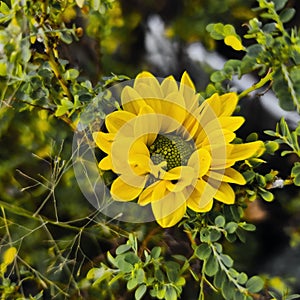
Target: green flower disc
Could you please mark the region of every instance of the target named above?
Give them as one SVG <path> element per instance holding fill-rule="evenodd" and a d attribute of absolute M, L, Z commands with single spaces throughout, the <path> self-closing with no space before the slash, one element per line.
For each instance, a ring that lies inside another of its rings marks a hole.
<path fill-rule="evenodd" d="M 149 148 L 151 159 L 156 165 L 164 161 L 167 161 L 166 171 L 179 166 L 186 165 L 191 155 L 194 151 L 193 143 L 191 141 L 187 141 L 183 140 L 180 136 L 172 135 L 158 135 L 154 142 Z"/>

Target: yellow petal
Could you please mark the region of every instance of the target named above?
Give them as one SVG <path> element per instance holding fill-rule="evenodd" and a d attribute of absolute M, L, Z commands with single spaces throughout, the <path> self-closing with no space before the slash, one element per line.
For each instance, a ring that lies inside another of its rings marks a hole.
<path fill-rule="evenodd" d="M 231 46 L 234 50 L 241 51 L 239 50 L 244 50 L 244 47 L 241 42 L 236 36 L 232 35 L 229 35 L 225 37 L 224 42 L 226 45 Z"/>
<path fill-rule="evenodd" d="M 106 127 L 109 132 L 114 133 L 118 132 L 118 130 L 136 116 L 132 113 L 125 111 L 116 111 L 107 115 L 105 119 L 105 123 Z"/>
<path fill-rule="evenodd" d="M 149 204 L 150 202 L 159 201 L 163 198 L 164 198 L 167 193 L 168 195 L 168 191 L 166 188 L 166 181 L 157 181 L 143 190 L 143 191 L 140 195 L 137 203 L 143 206 Z"/>
<path fill-rule="evenodd" d="M 183 193 L 168 193 L 162 200 L 153 202 L 151 204 L 153 213 L 156 220 L 161 227 L 166 228 L 173 226 L 181 220 L 185 213 L 186 209 L 186 201 L 185 197 Z"/>
<path fill-rule="evenodd" d="M 129 158 L 129 163 L 133 171 L 136 175 L 144 175 L 150 173 L 151 170 L 150 165 L 150 158 L 148 155 L 140 154 L 134 154 L 136 155 L 131 155 Z"/>
<path fill-rule="evenodd" d="M 147 105 L 147 106 L 142 107 L 140 110 L 139 115 L 134 121 L 134 136 L 138 138 L 141 138 L 144 143 L 148 146 L 152 145 L 156 139 L 157 135 L 160 131 L 160 120 L 155 113 L 151 107 Z"/>
<path fill-rule="evenodd" d="M 230 153 L 232 149 L 232 144 L 227 144 L 221 143 L 219 144 L 214 144 L 204 148 L 209 150 L 212 158 L 211 167 L 212 170 L 221 169 L 225 169 L 233 165 L 231 160 L 228 159 L 229 153 Z"/>
<path fill-rule="evenodd" d="M 195 86 L 186 70 L 182 76 L 180 84 L 180 90 L 184 95 L 185 93 L 185 89 L 188 88 L 188 93 L 190 93 L 190 90 L 192 90 L 194 95 L 195 91 Z M 190 94 L 186 94 L 189 95 L 191 95 Z"/>
<path fill-rule="evenodd" d="M 103 151 L 108 154 L 111 151 L 112 143 L 113 142 L 115 138 L 115 134 L 111 133 L 95 132 L 93 134 L 93 138 L 97 146 Z"/>
<path fill-rule="evenodd" d="M 236 170 L 232 168 L 228 168 L 224 170 L 220 170 L 210 171 L 207 175 L 208 177 L 214 179 L 218 181 L 221 181 L 243 185 L 247 182 L 246 181 L 242 174 L 240 173 Z"/>
<path fill-rule="evenodd" d="M 195 88 L 194 84 L 191 79 L 187 72 L 185 71 L 182 76 L 180 84 L 180 91 L 182 94 L 184 98 L 187 110 L 189 111 L 193 111 L 193 110 L 198 104 L 198 97 L 195 97 Z"/>
<path fill-rule="evenodd" d="M 120 138 L 115 141 L 112 145 L 111 152 L 111 158 L 113 167 L 113 171 L 119 174 L 125 174 L 127 173 L 132 175 L 136 175 L 133 170 L 132 165 L 137 164 L 137 166 L 144 166 L 146 171 L 150 170 L 150 166 L 149 164 L 150 158 L 150 154 L 148 149 L 146 145 L 140 140 L 136 140 L 133 138 Z"/>
<path fill-rule="evenodd" d="M 141 177 L 137 181 L 137 176 L 133 179 L 131 179 L 127 176 L 122 176 L 123 175 L 120 176 L 114 180 L 111 186 L 111 192 L 113 199 L 117 200 L 118 201 L 129 201 L 133 200 L 139 196 L 143 189 L 145 184 L 146 179 Z M 127 178 L 124 181 L 123 178 Z"/>
<path fill-rule="evenodd" d="M 232 92 L 231 93 L 227 93 L 220 96 L 221 112 L 220 116 L 231 116 L 235 110 L 238 102 L 238 97 L 236 93 Z"/>
<path fill-rule="evenodd" d="M 231 116 L 233 117 L 227 116 L 221 116 L 223 117 L 219 117 L 218 120 L 219 121 L 222 128 L 232 131 L 235 131 L 241 127 L 245 120 L 244 117 L 238 116 Z"/>
<path fill-rule="evenodd" d="M 183 126 L 186 130 L 186 132 L 182 132 L 182 135 L 184 139 L 189 140 L 195 137 L 199 127 L 199 123 L 197 118 L 196 118 L 194 114 L 188 113 L 187 113 L 186 117 L 183 123 Z"/>
<path fill-rule="evenodd" d="M 161 130 L 166 133 L 174 131 L 180 127 L 181 127 L 185 119 L 186 115 L 185 104 L 182 95 L 177 92 L 174 92 L 165 97 L 163 102 L 162 100 L 161 111 L 162 112 L 158 112 L 161 119 Z"/>
<path fill-rule="evenodd" d="M 155 77 L 150 73 L 145 71 L 138 74 L 134 82 L 134 88 L 139 94 L 143 96 L 144 99 L 149 98 L 151 98 L 162 99 L 163 95 L 160 85 L 156 77 Z"/>
<path fill-rule="evenodd" d="M 210 167 L 211 163 L 211 156 L 209 152 L 207 150 L 203 149 L 199 149 L 192 154 L 188 162 L 188 166 L 189 166 L 195 169 L 198 173 L 198 177 L 200 178 L 205 175 L 208 171 Z"/>
<path fill-rule="evenodd" d="M 225 182 L 222 182 L 218 188 L 218 189 L 214 197 L 217 200 L 222 202 L 226 204 L 233 204 L 235 201 L 235 194 L 233 190 L 229 184 Z"/>
<path fill-rule="evenodd" d="M 125 86 L 121 93 L 121 98 L 122 106 L 124 110 L 132 113 L 136 115 L 138 115 L 140 108 L 141 107 L 146 105 L 146 103 L 143 98 L 142 95 L 139 95 L 136 90 L 129 86 Z"/>
<path fill-rule="evenodd" d="M 170 77 L 165 78 L 162 83 L 161 85 L 161 89 L 163 93 L 163 97 L 165 97 L 172 93 L 177 92 L 178 90 L 178 86 L 176 81 L 173 76 L 168 76 Z"/>
<path fill-rule="evenodd" d="M 228 156 L 228 160 L 237 161 L 243 160 L 252 157 L 258 153 L 261 154 L 264 149 L 265 149 L 264 144 L 262 141 L 257 141 L 248 143 L 240 144 L 233 144 L 231 145 L 232 147 L 230 152 Z"/>
<path fill-rule="evenodd" d="M 207 114 L 206 110 L 210 111 L 210 115 L 209 116 L 205 118 L 205 121 L 201 121 L 201 125 L 203 126 L 207 124 L 207 120 L 211 120 L 213 119 L 212 112 L 209 110 L 213 110 L 215 114 L 217 117 L 226 116 L 231 116 L 234 111 L 236 108 L 238 101 L 238 97 L 236 93 L 227 93 L 223 95 L 219 96 L 219 95 L 215 93 L 209 98 L 204 101 L 201 106 L 202 106 L 205 111 L 203 111 L 203 115 Z"/>
<path fill-rule="evenodd" d="M 202 212 L 207 211 L 208 208 L 211 207 L 216 190 L 215 188 L 203 180 L 199 179 L 194 187 L 194 188 L 190 193 L 187 203 L 188 207 L 197 212 Z"/>
<path fill-rule="evenodd" d="M 197 137 L 196 142 L 196 148 L 208 146 L 208 147 L 210 149 L 210 153 L 214 149 L 216 144 L 218 146 L 221 144 L 225 145 L 230 143 L 231 142 L 235 139 L 236 135 L 235 133 L 229 130 L 225 129 L 221 129 L 210 132 L 209 133 L 209 134 L 205 136 L 205 138 L 201 140 L 200 135 Z"/>
<path fill-rule="evenodd" d="M 206 125 L 212 121 L 217 119 L 221 112 L 220 111 L 220 100 L 217 94 L 213 94 L 210 98 L 206 100 L 200 105 L 199 110 L 199 115 L 198 120 L 200 127 L 200 128 L 204 128 Z"/>
<path fill-rule="evenodd" d="M 167 180 L 166 187 L 170 192 L 180 192 L 187 188 L 189 186 L 194 184 L 197 178 L 198 173 L 196 173 L 195 169 L 191 167 L 187 166 L 183 166 L 181 167 L 177 167 L 172 169 L 168 171 L 169 174 L 173 172 L 176 170 L 175 174 L 178 175 L 179 175 L 178 180 L 177 179 L 175 183 L 174 180 L 175 179 L 168 181 Z M 177 174 L 176 174 L 177 172 L 178 171 L 181 173 Z"/>
<path fill-rule="evenodd" d="M 99 162 L 99 165 L 98 165 L 101 170 L 112 170 L 113 168 L 113 166 L 110 155 L 109 155 L 105 157 Z"/>
<path fill-rule="evenodd" d="M 8 248 L 4 253 L 3 258 L 3 262 L 6 266 L 7 265 L 11 264 L 14 260 L 16 256 L 17 252 L 17 249 L 15 247 L 12 247 Z"/>
<path fill-rule="evenodd" d="M 209 199 L 209 200 L 206 205 L 202 206 L 199 205 L 202 204 L 198 202 L 198 198 L 196 194 L 197 193 L 193 193 L 190 197 L 187 202 L 187 206 L 191 209 L 196 212 L 198 212 L 202 213 L 207 212 L 211 210 L 213 205 L 213 198 Z"/>

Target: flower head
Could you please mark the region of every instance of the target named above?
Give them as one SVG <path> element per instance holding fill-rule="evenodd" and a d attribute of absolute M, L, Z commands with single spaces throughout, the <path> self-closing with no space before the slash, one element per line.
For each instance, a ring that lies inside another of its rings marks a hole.
<path fill-rule="evenodd" d="M 122 110 L 115 111 L 107 115 L 105 121 L 107 132 L 94 132 L 93 136 L 97 146 L 107 154 L 99 163 L 99 168 L 103 170 L 112 170 L 117 176 L 110 188 L 113 199 L 120 201 L 129 201 L 136 200 L 139 205 L 151 205 L 154 216 L 158 223 L 163 227 L 171 227 L 181 220 L 186 211 L 187 207 L 197 212 L 206 212 L 212 209 L 214 199 L 227 204 L 233 204 L 235 200 L 235 195 L 230 183 L 244 185 L 245 181 L 244 177 L 237 171 L 233 167 L 236 162 L 263 153 L 263 143 L 259 141 L 245 144 L 232 144 L 235 137 L 235 131 L 245 122 L 242 117 L 232 116 L 237 104 L 238 98 L 235 93 L 229 93 L 222 95 L 215 94 L 200 104 L 200 95 L 196 93 L 194 85 L 187 73 L 184 73 L 179 85 L 172 76 L 166 78 L 160 83 L 151 73 L 143 72 L 136 77 L 133 87 L 125 86 L 121 94 Z"/>

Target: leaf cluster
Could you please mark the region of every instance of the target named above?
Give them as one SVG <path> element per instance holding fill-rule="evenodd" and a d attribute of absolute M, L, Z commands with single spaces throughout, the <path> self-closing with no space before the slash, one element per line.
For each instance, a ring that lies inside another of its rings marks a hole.
<path fill-rule="evenodd" d="M 171 300 L 178 299 L 182 291 L 182 288 L 185 284 L 185 279 L 182 275 L 183 271 L 188 267 L 185 263 L 182 267 L 178 262 L 171 260 L 165 261 L 161 252 L 161 248 L 157 246 L 150 251 L 146 250 L 143 251 L 143 255 L 139 255 L 137 238 L 132 234 L 130 234 L 126 244 L 123 244 L 118 247 L 115 252 L 116 256 L 114 257 L 109 251 L 107 254 L 107 258 L 112 267 L 112 268 L 101 262 L 101 268 L 92 268 L 87 275 L 87 279 L 93 281 L 93 286 L 100 285 L 103 281 L 107 281 L 109 286 L 113 285 L 117 280 L 126 281 L 126 286 L 128 291 L 134 291 L 134 296 L 136 300 L 140 299 L 148 292 L 153 298 Z"/>
<path fill-rule="evenodd" d="M 216 90 L 220 89 L 219 83 L 223 82 L 227 80 L 232 80 L 233 76 L 240 78 L 246 73 L 256 72 L 261 79 L 259 82 L 241 93 L 240 97 L 244 97 L 253 91 L 263 87 L 267 84 L 272 83 L 271 87 L 278 98 L 281 107 L 286 110 L 292 110 L 296 108 L 299 113 L 300 109 L 300 95 L 299 86 L 300 70 L 299 66 L 300 62 L 300 39 L 298 29 L 293 29 L 289 31 L 285 29 L 284 24 L 291 20 L 295 14 L 295 8 L 283 8 L 288 1 L 276 1 L 258 0 L 259 7 L 254 10 L 259 14 L 244 25 L 247 26 L 247 33 L 242 37 L 252 42 L 246 47 L 237 49 L 245 51 L 245 54 L 241 60 L 231 59 L 227 61 L 222 69 L 214 72 L 211 76 L 211 80 L 214 84 Z M 226 39 L 229 35 L 234 36 L 237 40 L 241 40 L 229 24 L 225 25 L 218 23 L 207 25 L 207 29 L 212 37 L 216 39 Z M 210 86 L 206 93 L 211 93 L 214 89 Z M 231 43 L 232 46 L 237 43 Z"/>

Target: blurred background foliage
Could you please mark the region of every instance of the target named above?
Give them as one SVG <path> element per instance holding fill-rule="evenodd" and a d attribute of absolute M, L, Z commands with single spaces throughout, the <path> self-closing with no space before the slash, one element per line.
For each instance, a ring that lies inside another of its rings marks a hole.
<path fill-rule="evenodd" d="M 149 70 L 157 76 L 173 75 L 178 79 L 184 70 L 188 71 L 203 94 L 211 92 L 205 89 L 214 70 L 211 66 L 194 61 L 188 54 L 187 48 L 194 43 L 201 43 L 205 49 L 224 59 L 242 59 L 244 54 L 225 45 L 223 41 L 212 38 L 205 27 L 212 23 L 232 24 L 239 35 L 243 36 L 248 31 L 247 22 L 260 13 L 252 7 L 257 7 L 257 0 L 162 0 L 158 1 L 140 0 L 60 0 L 27 1 L 8 0 L 0 2 L 0 90 L 1 94 L 0 113 L 0 253 L 5 269 L 0 280 L 0 299 L 133 299 L 134 295 L 119 283 L 108 287 L 104 280 L 99 287 L 92 287 L 86 276 L 89 270 L 106 260 L 106 251 L 115 249 L 126 241 L 130 232 L 135 231 L 145 248 L 156 245 L 164 246 L 164 256 L 190 251 L 188 238 L 178 229 L 161 230 L 153 224 L 141 224 L 137 230 L 133 225 L 109 221 L 93 208 L 80 192 L 72 168 L 72 139 L 81 109 L 103 92 L 104 87 L 129 77 L 133 77 L 142 70 Z M 288 186 L 283 189 L 274 189 L 275 202 L 267 203 L 259 199 L 249 205 L 243 217 L 257 226 L 256 232 L 247 232 L 247 243 L 223 241 L 225 249 L 235 259 L 235 267 L 251 275 L 262 274 L 268 278 L 266 289 L 271 287 L 277 300 L 288 291 L 300 292 L 300 193 L 296 186 Z M 247 116 L 246 127 L 239 134 L 244 139 L 253 131 L 258 131 L 259 138 L 272 139 L 263 133 L 264 128 L 280 133 L 280 128 L 275 131 L 275 125 L 279 120 L 260 105 L 258 99 L 251 98 L 240 110 Z M 285 156 L 275 155 L 268 157 L 268 165 L 262 167 L 261 174 L 267 174 L 274 169 L 279 171 L 278 176 L 287 179 L 291 173 L 291 168 L 299 158 L 295 153 Z M 300 8 L 299 1 L 291 0 L 286 3 L 288 8 L 295 8 L 296 15 L 285 25 L 298 33 Z M 188 283 L 183 291 L 184 299 L 196 299 L 197 287 L 187 279 Z M 14 262 L 5 262 L 5 255 L 10 247 L 15 247 L 18 253 Z M 207 299 L 218 299 L 206 286 Z M 216 80 L 214 89 L 218 89 L 224 78 Z M 252 40 L 242 40 L 245 47 L 251 46 Z M 299 164 L 293 168 L 295 177 L 299 174 Z M 272 299 L 267 293 L 256 299 Z M 117 294 L 120 289 L 124 290 L 124 295 Z M 287 132 L 281 132 L 284 138 Z M 228 88 L 225 81 L 224 89 Z M 279 138 L 274 132 L 273 137 Z"/>

